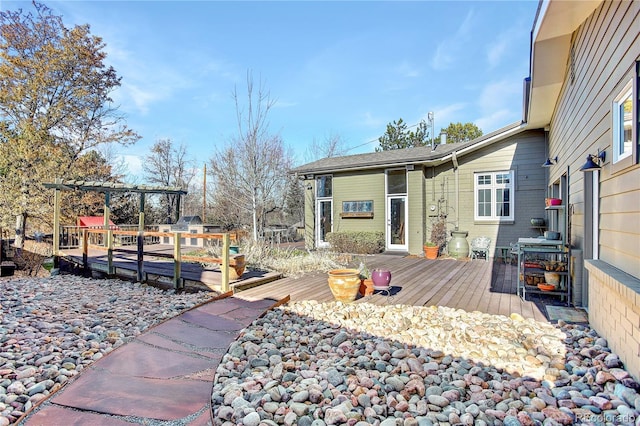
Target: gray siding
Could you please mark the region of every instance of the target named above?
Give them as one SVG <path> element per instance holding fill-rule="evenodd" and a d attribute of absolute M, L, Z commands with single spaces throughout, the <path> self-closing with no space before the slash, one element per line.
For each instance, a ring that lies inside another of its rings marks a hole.
<path fill-rule="evenodd" d="M 600 173 L 600 206 L 599 243 L 600 259 L 636 277 L 640 277 L 640 168 L 636 165 L 618 170 L 611 164 L 612 152 L 611 106 L 613 100 L 632 74 L 636 62 L 640 57 L 640 2 L 619 2 L 603 2 L 576 32 L 573 41 L 575 79 L 567 72 L 562 91 L 552 119 L 549 145 L 551 156 L 559 155 L 559 164 L 551 169 L 550 183 L 557 183 L 569 169 L 570 202 L 573 206 L 572 229 L 572 241 L 575 247 L 584 249 L 585 233 L 592 224 L 585 224 L 585 173 L 579 171 L 588 154 L 594 154 L 599 150 L 607 149 L 607 161 Z"/>

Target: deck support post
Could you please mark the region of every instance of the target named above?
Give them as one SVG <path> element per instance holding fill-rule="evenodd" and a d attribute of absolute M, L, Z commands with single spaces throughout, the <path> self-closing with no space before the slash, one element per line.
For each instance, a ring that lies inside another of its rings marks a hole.
<path fill-rule="evenodd" d="M 174 289 L 178 290 L 183 288 L 183 284 L 180 275 L 181 277 L 181 233 L 177 231 L 174 235 Z"/>
<path fill-rule="evenodd" d="M 56 187 L 54 191 L 54 197 L 53 238 L 53 250 L 54 268 L 59 268 L 59 259 L 60 237 L 60 189 Z M 54 183 L 58 184 L 62 182 L 60 178 L 56 178 Z"/>
<path fill-rule="evenodd" d="M 139 220 L 138 224 L 137 245 L 137 282 L 144 282 L 144 226 L 145 216 L 144 212 L 145 204 L 145 193 L 140 193 L 139 206 Z"/>
<path fill-rule="evenodd" d="M 139 230 L 137 234 L 137 282 L 144 282 L 144 231 Z"/>
<path fill-rule="evenodd" d="M 86 274 L 90 274 L 89 266 L 88 261 L 88 229 L 82 229 L 82 260 L 84 272 Z"/>
<path fill-rule="evenodd" d="M 229 290 L 229 255 L 230 237 L 229 233 L 224 233 L 223 236 L 222 259 L 221 270 L 222 274 L 221 289 L 222 293 L 227 293 Z"/>
<path fill-rule="evenodd" d="M 106 234 L 107 254 L 108 261 L 107 268 L 107 273 L 110 277 L 114 275 L 115 269 L 113 263 L 113 230 L 109 229 Z"/>

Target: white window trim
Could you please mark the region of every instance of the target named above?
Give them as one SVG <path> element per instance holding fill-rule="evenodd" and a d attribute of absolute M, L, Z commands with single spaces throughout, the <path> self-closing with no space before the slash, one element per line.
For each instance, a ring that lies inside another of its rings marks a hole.
<path fill-rule="evenodd" d="M 633 79 L 630 79 L 623 89 L 614 100 L 612 104 L 612 135 L 613 157 L 613 163 L 616 163 L 632 155 L 633 147 L 632 145 L 629 150 L 620 153 L 620 140 L 624 131 L 625 130 L 620 128 L 620 107 L 624 99 L 631 97 L 632 101 L 632 110 L 631 117 L 635 117 L 635 111 L 636 105 L 633 101 Z"/>
<path fill-rule="evenodd" d="M 515 215 L 515 174 L 514 170 L 502 170 L 504 171 L 482 172 L 474 172 L 474 220 L 481 222 L 510 222 L 514 221 Z M 496 189 L 508 188 L 510 193 L 510 216 L 497 216 L 495 211 L 496 203 Z M 479 216 L 478 207 L 478 189 L 491 189 L 492 196 L 491 207 L 491 216 Z M 491 175 L 492 177 L 490 185 L 483 185 L 480 187 L 478 183 L 478 177 L 482 175 Z M 496 176 L 501 174 L 509 174 L 509 184 L 496 184 Z"/>

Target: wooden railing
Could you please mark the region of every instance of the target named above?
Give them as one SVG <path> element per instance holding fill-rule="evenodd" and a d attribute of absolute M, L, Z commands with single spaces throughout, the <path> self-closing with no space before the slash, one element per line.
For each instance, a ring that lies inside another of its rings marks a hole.
<path fill-rule="evenodd" d="M 206 240 L 218 240 L 222 242 L 222 258 L 213 257 L 183 256 L 180 243 L 183 233 L 179 232 L 164 232 L 100 229 L 82 229 L 82 239 L 81 243 L 84 268 L 88 268 L 88 248 L 107 251 L 107 272 L 110 276 L 115 273 L 113 259 L 114 252 L 135 253 L 137 261 L 137 279 L 141 282 L 145 279 L 144 272 L 144 255 L 173 259 L 174 265 L 173 282 L 176 289 L 184 289 L 184 281 L 181 277 L 182 262 L 217 263 L 221 265 L 222 278 L 221 283 L 222 293 L 229 292 L 229 266 L 236 266 L 235 259 L 229 257 L 229 249 L 231 241 L 237 241 L 237 233 L 223 233 L 185 234 L 190 238 L 200 238 Z M 155 252 L 144 252 L 144 245 L 149 239 L 158 241 L 163 237 L 173 238 L 173 254 Z M 115 242 L 116 238 L 127 238 L 135 241 L 136 250 L 125 248 L 130 246 L 117 246 Z"/>
<path fill-rule="evenodd" d="M 73 249 L 82 247 L 83 233 L 83 229 L 91 229 L 75 226 L 62 226 L 60 230 L 60 249 Z M 136 236 L 128 235 L 121 235 L 116 238 L 113 244 L 123 246 L 137 244 L 137 233 Z M 104 245 L 103 237 L 103 233 L 94 233 L 90 235 L 90 243 L 97 245 Z M 160 243 L 159 237 L 151 235 L 145 235 L 145 244 L 156 244 Z M 138 231 L 138 225 L 118 225 L 117 230 L 126 231 Z M 158 230 L 158 225 L 145 226 L 145 232 L 154 232 Z M 90 230 L 99 230 L 97 228 Z"/>

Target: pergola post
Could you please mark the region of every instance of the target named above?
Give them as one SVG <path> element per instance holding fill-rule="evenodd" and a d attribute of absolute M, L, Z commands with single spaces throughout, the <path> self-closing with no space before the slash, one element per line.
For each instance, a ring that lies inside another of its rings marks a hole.
<path fill-rule="evenodd" d="M 54 202 L 53 235 L 53 248 L 54 268 L 59 268 L 59 259 L 60 237 L 60 190 L 57 186 L 54 191 Z M 60 184 L 62 179 L 56 178 L 55 181 L 56 184 Z"/>
<path fill-rule="evenodd" d="M 174 223 L 177 223 L 180 217 L 180 211 L 181 199 L 181 195 L 179 194 L 177 194 L 176 208 L 175 213 L 175 218 Z"/>
<path fill-rule="evenodd" d="M 104 208 L 103 220 L 104 229 L 109 229 L 110 213 L 110 192 L 107 191 L 103 194 L 105 194 Z"/>
<path fill-rule="evenodd" d="M 181 274 L 181 262 L 182 264 L 181 257 L 181 232 L 175 232 L 174 235 L 174 287 L 177 291 L 183 288 L 183 283 L 180 276 Z"/>

